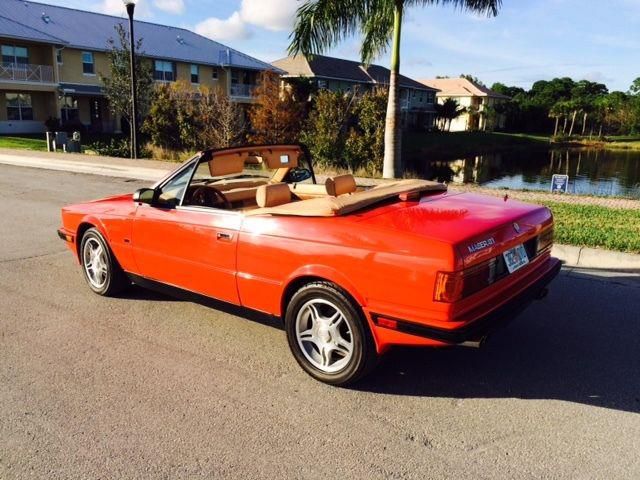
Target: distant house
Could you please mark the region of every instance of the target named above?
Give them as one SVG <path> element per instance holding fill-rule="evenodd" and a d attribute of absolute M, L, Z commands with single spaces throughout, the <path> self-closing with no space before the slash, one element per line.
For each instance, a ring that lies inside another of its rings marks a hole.
<path fill-rule="evenodd" d="M 376 65 L 371 65 L 367 68 L 358 62 L 325 56 L 315 55 L 312 60 L 308 60 L 302 56 L 287 57 L 276 61 L 271 64 L 285 72 L 282 77 L 285 82 L 289 79 L 303 77 L 311 79 L 317 88 L 335 91 L 360 90 L 369 89 L 381 86 L 388 87 L 390 76 L 389 69 Z M 416 128 L 429 128 L 433 126 L 435 118 L 435 110 L 434 106 L 437 89 L 420 83 L 408 77 L 400 75 L 400 99 L 402 124 L 403 128 L 411 127 Z"/>
<path fill-rule="evenodd" d="M 422 84 L 439 90 L 437 94 L 437 101 L 441 104 L 450 98 L 455 99 L 461 107 L 465 107 L 465 112 L 452 121 L 450 131 L 456 131 L 479 130 L 484 131 L 504 128 L 506 118 L 504 114 L 495 110 L 497 106 L 509 100 L 507 96 L 497 93 L 486 87 L 471 81 L 466 78 L 439 78 L 419 80 Z"/>
<path fill-rule="evenodd" d="M 110 76 L 110 69 L 107 56 L 108 40 L 116 37 L 115 27 L 121 23 L 128 32 L 128 19 L 23 0 L 0 0 L 0 40 L 2 59 L 0 66 L 0 134 L 15 133 L 38 133 L 44 130 L 44 121 L 51 117 L 59 118 L 64 123 L 76 124 L 80 123 L 93 132 L 113 132 L 121 129 L 120 119 L 113 116 L 109 110 L 100 76 Z M 274 70 L 271 65 L 185 29 L 139 21 L 135 21 L 135 36 L 143 40 L 144 57 L 151 64 L 155 81 L 162 84 L 182 79 L 196 90 L 202 86 L 222 89 L 235 102 L 252 103 L 252 93 L 258 74 L 265 70 Z"/>

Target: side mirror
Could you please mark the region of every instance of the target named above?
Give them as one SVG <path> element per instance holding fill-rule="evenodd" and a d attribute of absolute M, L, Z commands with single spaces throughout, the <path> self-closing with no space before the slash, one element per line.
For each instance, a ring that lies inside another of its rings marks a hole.
<path fill-rule="evenodd" d="M 288 173 L 288 177 L 289 181 L 293 183 L 297 183 L 302 182 L 312 177 L 310 169 L 300 167 L 296 167 L 291 169 Z"/>
<path fill-rule="evenodd" d="M 141 188 L 134 192 L 133 197 L 133 202 L 145 203 L 150 205 L 154 204 L 156 197 L 156 191 L 151 188 Z"/>

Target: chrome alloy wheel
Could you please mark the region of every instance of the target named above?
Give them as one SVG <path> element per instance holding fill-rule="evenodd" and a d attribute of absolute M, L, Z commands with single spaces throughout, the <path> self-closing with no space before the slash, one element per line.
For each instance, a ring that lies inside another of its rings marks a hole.
<path fill-rule="evenodd" d="M 85 271 L 88 279 L 92 286 L 97 289 L 101 289 L 107 281 L 108 275 L 108 259 L 104 248 L 96 238 L 90 238 L 84 243 L 83 254 L 83 262 Z"/>
<path fill-rule="evenodd" d="M 342 311 L 333 303 L 327 300 L 316 298 L 307 302 L 300 308 L 296 317 L 295 329 L 297 342 L 306 359 L 316 368 L 327 373 L 333 373 L 339 371 L 349 364 L 353 353 L 353 337 L 350 325 Z"/>

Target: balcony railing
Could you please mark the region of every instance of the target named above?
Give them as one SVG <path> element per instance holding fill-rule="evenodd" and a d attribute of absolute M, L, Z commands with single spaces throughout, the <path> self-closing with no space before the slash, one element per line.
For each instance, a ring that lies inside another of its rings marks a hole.
<path fill-rule="evenodd" d="M 19 82 L 46 83 L 54 83 L 54 76 L 53 67 L 49 65 L 15 64 L 16 63 L 4 63 L 0 65 L 0 81 L 4 82 L 8 81 Z"/>
<path fill-rule="evenodd" d="M 232 84 L 230 87 L 230 95 L 233 97 L 240 97 L 249 98 L 253 96 L 253 92 L 256 87 L 255 85 L 247 84 Z"/>

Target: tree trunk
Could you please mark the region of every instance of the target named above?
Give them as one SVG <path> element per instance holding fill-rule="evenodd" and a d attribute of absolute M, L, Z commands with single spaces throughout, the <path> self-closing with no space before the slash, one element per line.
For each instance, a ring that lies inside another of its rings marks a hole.
<path fill-rule="evenodd" d="M 601 122 L 599 129 L 599 138 L 602 138 L 603 125 Z"/>
<path fill-rule="evenodd" d="M 568 118 L 565 114 L 564 119 L 563 126 L 563 131 L 562 129 L 563 136 L 566 133 L 566 129 L 568 120 Z"/>
<path fill-rule="evenodd" d="M 559 124 L 559 116 L 556 116 L 555 119 L 555 125 L 554 132 L 553 136 L 556 137 L 557 135 Z"/>
<path fill-rule="evenodd" d="M 575 122 L 575 119 L 577 115 L 577 110 L 574 110 L 572 117 L 572 119 L 570 128 L 569 133 L 569 138 L 572 134 L 574 129 Z"/>
<path fill-rule="evenodd" d="M 582 130 L 581 135 L 584 136 L 585 134 L 587 118 L 588 118 L 588 113 L 586 112 L 584 112 L 583 117 Z"/>
<path fill-rule="evenodd" d="M 403 12 L 403 5 L 401 0 L 395 1 L 394 16 L 394 29 L 392 46 L 391 67 L 388 101 L 385 125 L 385 142 L 383 166 L 383 178 L 394 178 L 400 175 L 401 171 L 401 135 L 399 122 L 400 118 L 399 89 L 398 79 L 400 67 L 400 50 L 401 28 Z"/>

